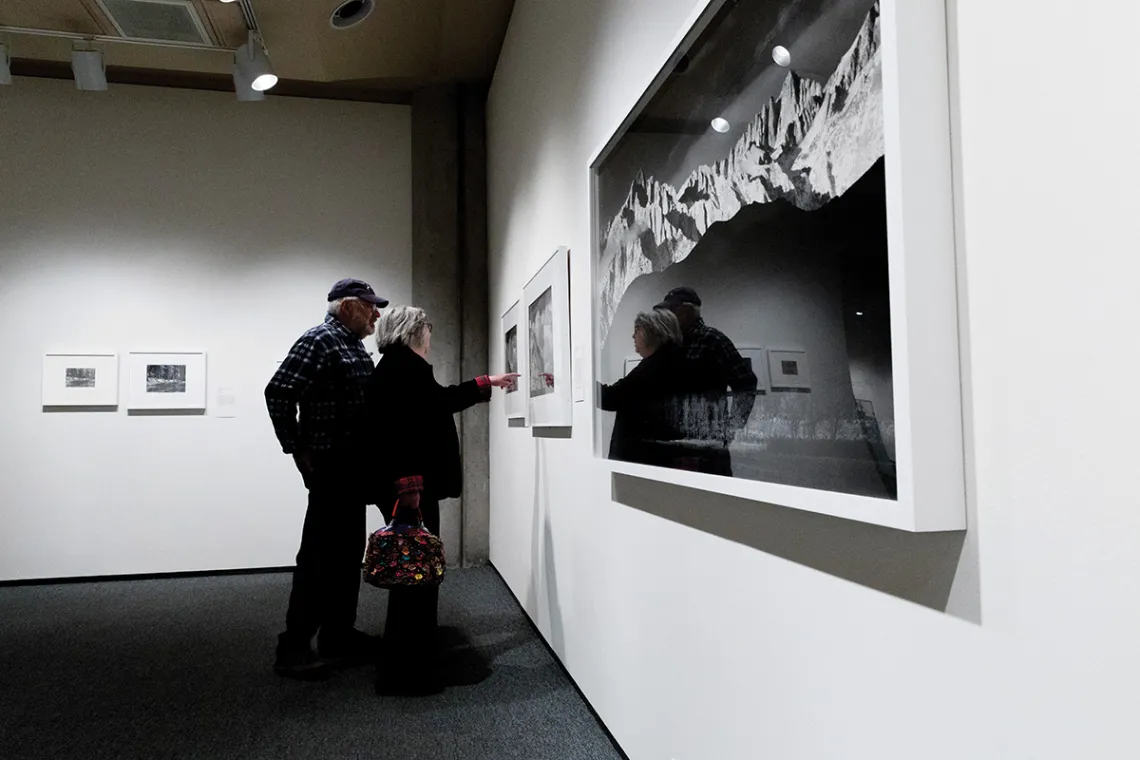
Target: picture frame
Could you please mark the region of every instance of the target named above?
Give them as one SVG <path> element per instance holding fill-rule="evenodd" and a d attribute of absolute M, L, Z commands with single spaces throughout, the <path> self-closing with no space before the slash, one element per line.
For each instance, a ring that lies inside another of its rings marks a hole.
<path fill-rule="evenodd" d="M 961 382 L 959 359 L 957 272 L 955 244 L 946 0 L 915 4 L 901 0 L 877 0 L 877 16 L 876 85 L 881 87 L 881 112 L 881 127 L 888 253 L 885 267 L 889 288 L 889 375 L 894 385 L 892 436 L 896 459 L 889 463 L 894 491 L 892 499 L 816 487 L 734 477 L 607 459 L 602 412 L 592 415 L 595 457 L 603 458 L 611 472 L 914 532 L 965 530 L 966 524 Z M 689 51 L 714 25 L 718 13 L 729 7 L 724 0 L 699 1 L 645 85 L 587 162 L 591 249 L 589 258 L 595 369 L 616 375 L 629 367 L 608 367 L 602 349 L 621 296 L 600 293 L 602 285 L 616 273 L 612 259 L 603 259 L 616 191 L 603 200 L 599 172 L 633 126 L 669 128 L 669 118 L 638 122 L 659 91 L 691 62 Z M 767 397 L 781 408 L 805 408 L 818 401 L 813 384 L 822 381 L 815 355 L 808 381 L 793 381 L 784 373 L 773 375 L 771 360 L 762 362 L 773 391 L 814 391 L 801 399 L 791 392 Z M 663 253 L 658 249 L 642 263 L 621 266 L 629 281 L 658 271 L 653 261 Z M 653 194 L 637 187 L 638 181 L 653 184 L 652 167 L 638 173 L 629 197 L 641 204 Z M 709 166 L 725 167 L 726 154 L 709 152 L 707 142 L 703 149 Z M 787 67 L 788 49 L 768 46 L 772 61 Z M 811 176 L 836 182 L 828 159 Z M 692 230 L 674 225 L 670 241 L 692 239 Z M 654 223 L 670 222 L 668 215 L 644 217 L 639 236 Z M 672 103 L 676 113 L 686 115 L 685 130 L 696 124 L 693 111 Z M 713 89 L 692 81 L 687 85 L 700 95 Z M 717 115 L 710 126 L 719 133 L 728 123 Z M 712 179 L 708 185 L 691 185 L 698 203 Z M 839 130 L 803 138 L 837 139 Z M 854 420 L 861 414 L 852 397 L 848 414 Z M 788 127 L 783 122 L 777 135 L 786 136 Z M 779 350 L 767 354 L 780 360 Z M 798 51 L 791 47 L 793 65 Z"/>
<path fill-rule="evenodd" d="M 134 412 L 205 412 L 207 405 L 207 364 L 205 351 L 131 351 L 128 356 L 128 410 Z"/>
<path fill-rule="evenodd" d="M 108 352 L 49 352 L 44 354 L 41 393 L 41 404 L 44 409 L 109 411 L 117 409 L 119 404 L 119 354 Z"/>
<path fill-rule="evenodd" d="M 528 418 L 531 428 L 568 427 L 572 425 L 572 384 L 570 355 L 569 248 L 560 246 L 525 286 L 520 321 L 525 318 L 527 327 L 524 392 L 528 393 Z"/>
<path fill-rule="evenodd" d="M 774 350 L 769 349 L 767 353 L 767 366 L 769 378 L 769 382 L 772 392 L 797 392 L 806 393 L 811 391 L 810 368 L 805 351 Z"/>
<path fill-rule="evenodd" d="M 528 408 L 528 393 L 522 381 L 527 379 L 526 369 L 527 331 L 520 326 L 521 301 L 516 301 L 501 317 L 500 339 L 503 340 L 505 373 L 519 373 L 520 377 L 513 387 L 505 390 L 505 413 L 508 420 L 519 420 L 526 424 Z"/>

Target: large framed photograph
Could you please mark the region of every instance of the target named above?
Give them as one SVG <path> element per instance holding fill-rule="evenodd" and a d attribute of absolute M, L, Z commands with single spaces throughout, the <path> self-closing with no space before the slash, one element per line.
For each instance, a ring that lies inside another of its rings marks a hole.
<path fill-rule="evenodd" d="M 114 353 L 46 353 L 43 358 L 41 402 L 44 409 L 103 410 L 115 410 L 119 405 L 119 391 L 118 355 Z"/>
<path fill-rule="evenodd" d="M 590 161 L 594 366 L 600 393 L 594 416 L 595 452 L 616 472 L 912 531 L 964 530 L 965 510 L 945 0 L 779 0 L 751 3 L 702 0 L 651 82 Z"/>
<path fill-rule="evenodd" d="M 528 416 L 531 427 L 570 427 L 572 423 L 572 384 L 570 371 L 569 282 L 569 249 L 561 246 L 524 288 L 523 311 L 519 318 L 526 318 L 526 381 L 522 388 L 528 395 Z"/>
<path fill-rule="evenodd" d="M 206 373 L 206 354 L 202 351 L 181 351 L 177 352 L 130 352 L 129 357 L 129 378 L 128 409 L 134 411 L 204 411 L 206 407 L 207 392 Z"/>
<path fill-rule="evenodd" d="M 526 329 L 521 329 L 519 319 L 521 311 L 520 302 L 516 301 L 502 317 L 500 335 L 503 341 L 506 373 L 518 373 L 523 380 L 527 379 L 523 365 L 526 354 Z M 526 421 L 529 395 L 521 382 L 517 381 L 505 391 L 505 406 L 507 419 Z"/>

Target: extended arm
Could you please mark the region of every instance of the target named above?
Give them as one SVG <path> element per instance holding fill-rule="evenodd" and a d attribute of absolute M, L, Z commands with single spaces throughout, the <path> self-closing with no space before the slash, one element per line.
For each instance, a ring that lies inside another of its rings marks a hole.
<path fill-rule="evenodd" d="M 468 409 L 476 404 L 489 401 L 493 387 L 490 376 L 481 376 L 471 380 L 455 385 L 440 387 L 440 393 L 444 407 L 452 414 Z"/>

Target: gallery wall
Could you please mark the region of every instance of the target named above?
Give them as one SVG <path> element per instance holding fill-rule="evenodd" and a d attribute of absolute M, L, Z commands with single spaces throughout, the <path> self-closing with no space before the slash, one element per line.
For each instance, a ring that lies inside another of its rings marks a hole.
<path fill-rule="evenodd" d="M 409 107 L 279 98 L 239 105 L 231 94 L 121 86 L 104 93 L 79 93 L 72 82 L 20 79 L 0 92 L 0 443 L 0 580 L 292 565 L 307 496 L 289 458 L 281 453 L 265 411 L 262 389 L 298 334 L 323 320 L 329 286 L 343 276 L 360 276 L 396 303 L 411 297 L 411 164 Z M 203 416 L 132 416 L 125 410 L 127 351 L 205 350 L 208 369 L 208 408 Z M 116 412 L 44 412 L 40 396 L 42 353 L 60 351 L 117 351 L 120 355 L 120 409 Z M 218 406 L 218 390 L 230 389 L 234 407 Z"/>
<path fill-rule="evenodd" d="M 1140 371 L 1132 326 L 1140 324 L 1132 178 L 1139 167 L 1132 134 L 1140 133 L 1140 105 L 1120 93 L 1137 86 L 1125 24 L 1102 25 L 1109 3 L 1077 13 L 1050 5 L 1027 16 L 1019 3 L 951 4 L 962 339 L 971 529 L 951 543 L 625 478 L 614 479 L 592 452 L 592 408 L 575 403 L 573 435 L 545 435 L 507 424 L 501 398 L 492 403 L 491 559 L 631 759 L 757 758 L 1026 758 L 1121 757 L 1137 749 L 1129 719 L 1137 710 L 1140 556 L 1133 547 L 1140 528 L 1133 479 L 1135 407 L 1099 411 L 1096 394 L 1080 404 L 1056 388 L 1123 383 Z M 588 161 L 636 101 L 694 9 L 694 0 L 518 0 L 492 90 L 489 108 L 491 315 L 496 320 L 557 245 L 570 246 L 573 340 L 590 335 Z M 1119 147 L 1081 165 L 1078 183 L 1059 177 L 1058 152 L 1091 130 L 1098 145 Z M 1057 54 L 1056 39 L 1098 40 L 1088 70 Z M 911 586 L 944 585 L 941 597 L 910 593 Z M 1098 106 L 1096 118 L 1074 104 L 1074 94 Z M 1094 376 L 1078 369 L 1081 357 L 1096 357 Z M 490 363 L 502 363 L 502 345 L 495 341 Z"/>

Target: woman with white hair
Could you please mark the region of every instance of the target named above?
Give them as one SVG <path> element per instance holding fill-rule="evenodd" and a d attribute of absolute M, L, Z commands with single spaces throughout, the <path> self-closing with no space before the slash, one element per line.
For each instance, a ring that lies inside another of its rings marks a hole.
<path fill-rule="evenodd" d="M 376 345 L 382 356 L 365 388 L 366 425 L 378 444 L 373 498 L 389 520 L 394 509 L 400 522 L 422 519 L 425 527 L 438 536 L 440 528 L 439 500 L 461 496 L 463 483 L 459 444 L 453 414 L 490 399 L 492 388 L 509 388 L 518 374 L 483 376 L 452 386 L 439 385 L 427 360 L 433 327 L 422 309 L 410 306 L 393 306 L 381 312 L 376 323 Z M 384 638 L 385 662 L 378 672 L 377 691 L 381 693 L 422 694 L 439 691 L 438 675 L 431 663 L 435 641 L 438 586 L 391 590 Z"/>
<path fill-rule="evenodd" d="M 599 390 L 600 407 L 604 410 L 616 412 L 609 451 L 611 459 L 663 466 L 669 466 L 675 453 L 672 442 L 682 437 L 679 417 L 681 398 L 697 389 L 697 367 L 686 358 L 679 321 L 669 309 L 657 308 L 636 315 L 632 343 L 641 360 L 628 374 L 611 385 L 600 385 Z"/>

